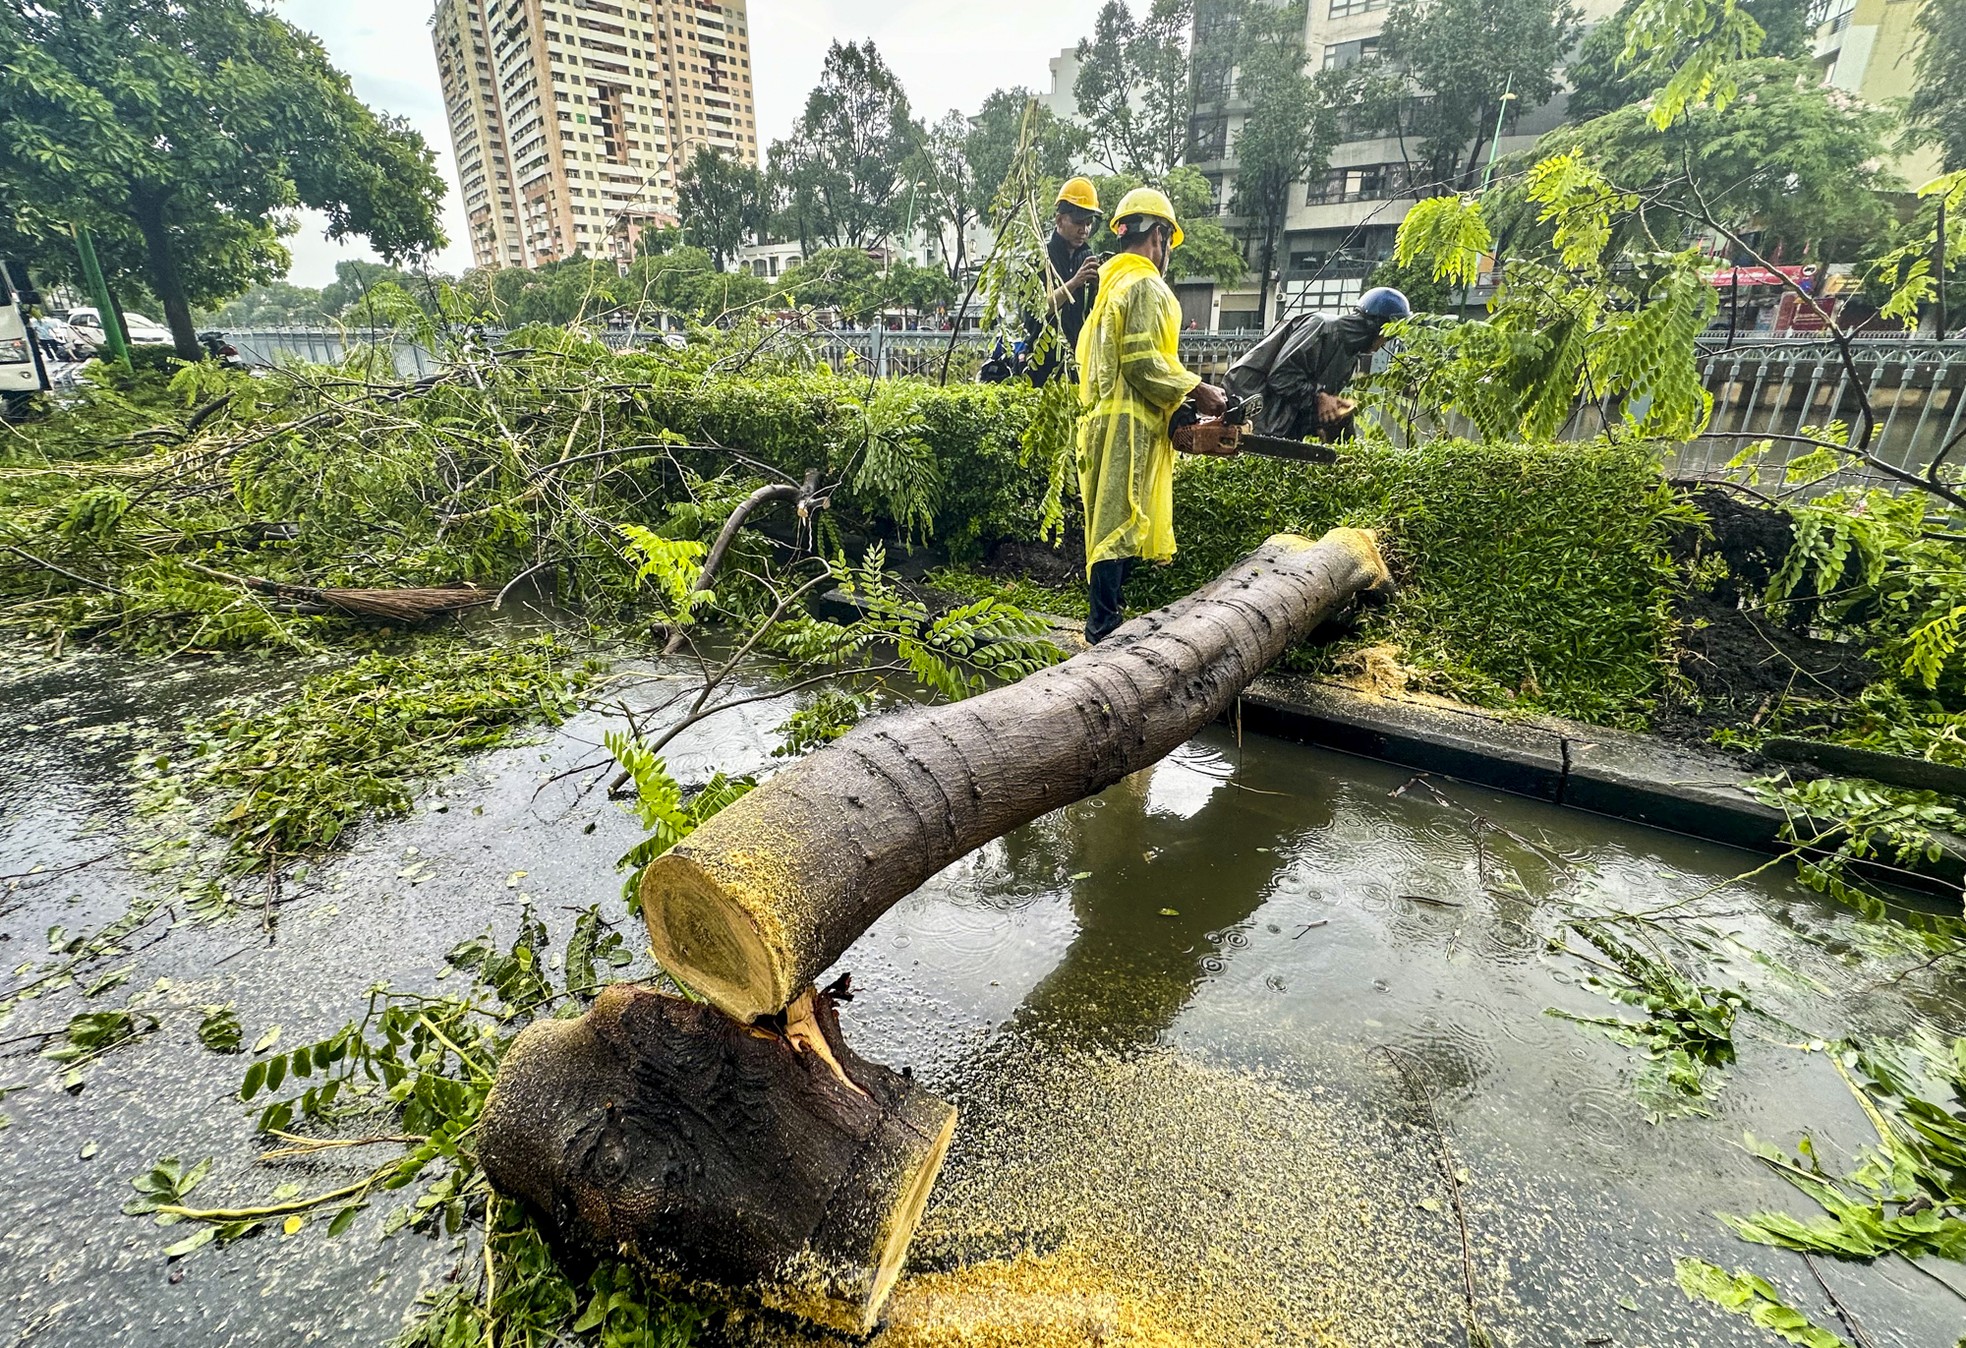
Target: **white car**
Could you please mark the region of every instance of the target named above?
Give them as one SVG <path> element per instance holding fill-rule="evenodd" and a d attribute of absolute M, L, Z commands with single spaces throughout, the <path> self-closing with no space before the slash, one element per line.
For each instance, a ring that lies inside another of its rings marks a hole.
<path fill-rule="evenodd" d="M 137 312 L 125 310 L 122 315 L 131 343 L 136 345 L 157 344 L 170 345 L 174 341 L 168 328 Z M 102 342 L 104 330 L 99 312 L 96 308 L 85 307 L 69 311 L 65 320 L 93 340 Z"/>

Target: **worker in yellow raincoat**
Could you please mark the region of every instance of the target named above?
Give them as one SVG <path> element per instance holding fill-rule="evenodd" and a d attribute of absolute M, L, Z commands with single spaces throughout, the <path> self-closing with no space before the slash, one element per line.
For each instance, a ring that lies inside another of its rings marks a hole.
<path fill-rule="evenodd" d="M 1218 415 L 1226 405 L 1223 393 L 1183 367 L 1178 360 L 1179 304 L 1163 277 L 1171 251 L 1184 237 L 1170 202 L 1162 192 L 1142 186 L 1121 200 L 1112 225 L 1122 247 L 1100 270 L 1096 300 L 1080 334 L 1076 351 L 1082 416 L 1077 460 L 1085 519 L 1090 608 L 1085 641 L 1097 644 L 1124 622 L 1122 586 L 1139 559 L 1167 562 L 1175 551 L 1172 518 L 1173 447 L 1168 426 L 1171 415 L 1191 395 L 1202 415 Z"/>

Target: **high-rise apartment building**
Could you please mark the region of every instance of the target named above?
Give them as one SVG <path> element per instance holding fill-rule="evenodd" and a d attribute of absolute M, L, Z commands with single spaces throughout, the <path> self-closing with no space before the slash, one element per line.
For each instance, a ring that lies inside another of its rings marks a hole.
<path fill-rule="evenodd" d="M 676 179 L 699 148 L 708 147 L 755 164 L 758 150 L 745 0 L 438 0 L 431 25 L 475 263 L 482 267 L 534 266 L 578 253 L 628 260 L 643 229 L 675 223 Z"/>

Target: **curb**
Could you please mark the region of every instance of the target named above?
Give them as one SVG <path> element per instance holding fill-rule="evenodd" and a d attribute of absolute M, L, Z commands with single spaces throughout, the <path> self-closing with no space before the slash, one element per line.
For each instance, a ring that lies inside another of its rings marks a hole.
<path fill-rule="evenodd" d="M 1244 729 L 1371 758 L 1625 821 L 1764 853 L 1783 853 L 1794 845 L 1780 837 L 1787 816 L 1746 789 L 1758 775 L 1725 758 L 1672 744 L 1652 736 L 1545 717 L 1514 719 L 1439 698 L 1378 695 L 1302 677 L 1271 674 L 1258 679 L 1242 695 L 1240 714 Z M 1949 850 L 1935 863 L 1921 862 L 1916 872 L 1880 867 L 1890 881 L 1954 895 L 1966 880 L 1966 859 Z"/>

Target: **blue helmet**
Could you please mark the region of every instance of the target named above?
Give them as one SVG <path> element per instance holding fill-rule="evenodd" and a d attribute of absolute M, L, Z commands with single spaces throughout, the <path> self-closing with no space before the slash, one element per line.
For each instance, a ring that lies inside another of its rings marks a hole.
<path fill-rule="evenodd" d="M 1412 317 L 1412 310 L 1407 298 L 1400 290 L 1389 287 L 1378 287 L 1367 291 L 1361 297 L 1357 305 L 1358 311 L 1386 323 Z"/>

